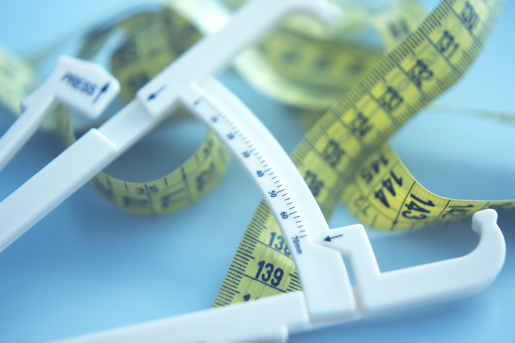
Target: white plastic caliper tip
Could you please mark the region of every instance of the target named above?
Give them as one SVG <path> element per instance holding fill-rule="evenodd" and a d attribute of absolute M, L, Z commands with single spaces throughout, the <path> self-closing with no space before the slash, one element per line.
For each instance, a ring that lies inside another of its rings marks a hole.
<path fill-rule="evenodd" d="M 480 235 L 480 240 L 476 248 L 467 255 L 437 262 L 406 268 L 381 273 L 375 256 L 365 231 L 362 225 L 354 225 L 337 229 L 331 230 L 331 235 L 321 239 L 320 244 L 337 250 L 350 257 L 355 276 L 363 314 L 367 315 L 381 313 L 450 300 L 473 295 L 487 288 L 495 279 L 501 270 L 505 259 L 505 243 L 503 235 L 496 223 L 497 213 L 491 209 L 474 213 L 472 228 Z"/>

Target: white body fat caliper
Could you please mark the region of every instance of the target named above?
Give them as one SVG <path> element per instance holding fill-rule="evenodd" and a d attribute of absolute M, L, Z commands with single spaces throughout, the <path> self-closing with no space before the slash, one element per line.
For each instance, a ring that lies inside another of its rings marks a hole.
<path fill-rule="evenodd" d="M 134 99 L 98 129 L 91 129 L 55 159 L 12 194 L 0 203 L 0 252 L 70 195 L 171 114 L 179 104 L 183 104 L 206 124 L 229 148 L 259 188 L 288 242 L 304 290 L 215 309 L 206 310 L 68 339 L 60 342 L 120 343 L 139 342 L 198 342 L 285 341 L 289 334 L 380 313 L 472 295 L 484 289 L 496 278 L 504 263 L 505 245 L 503 236 L 496 223 L 497 215 L 493 209 L 474 214 L 472 228 L 481 235 L 478 246 L 466 256 L 409 268 L 381 273 L 363 226 L 356 225 L 330 230 L 317 203 L 297 169 L 276 140 L 244 104 L 211 76 L 226 66 L 237 53 L 256 40 L 285 14 L 298 11 L 314 13 L 324 22 L 330 22 L 340 15 L 338 9 L 321 0 L 255 0 L 242 7 L 225 27 L 200 41 L 139 90 Z M 91 117 L 99 116 L 119 92 L 119 82 L 102 68 L 89 62 L 63 57 L 49 79 L 21 103 L 26 110 L 0 140 L 0 169 L 15 154 L 59 101 Z M 357 283 L 352 287 L 341 254 L 350 257 Z M 260 321 L 256 326 L 252 318 Z"/>

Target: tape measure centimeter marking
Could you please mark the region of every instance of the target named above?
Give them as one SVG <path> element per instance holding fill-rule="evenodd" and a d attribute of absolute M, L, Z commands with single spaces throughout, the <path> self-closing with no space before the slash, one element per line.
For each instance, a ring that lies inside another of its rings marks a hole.
<path fill-rule="evenodd" d="M 502 1 L 460 0 L 443 0 L 425 22 L 388 55 L 383 58 L 379 64 L 317 122 L 290 156 L 307 182 L 326 216 L 330 215 L 338 200 L 347 192 L 347 199 L 362 196 L 361 192 L 354 194 L 351 185 L 360 166 L 375 151 L 380 148 L 397 129 L 419 110 L 457 81 L 478 55 L 501 8 Z M 281 269 L 293 277 L 294 263 L 279 250 L 280 242 L 274 239 L 282 234 L 266 207 L 262 204 L 255 213 L 233 260 L 228 273 L 214 302 L 215 307 L 236 303 L 288 291 L 292 279 L 278 280 L 271 286 L 273 270 Z M 421 220 L 415 216 L 427 213 L 431 204 L 437 202 L 436 198 L 421 198 L 413 192 L 423 189 L 399 180 L 408 175 L 397 175 L 394 169 L 385 170 L 389 175 L 384 188 L 398 187 L 401 183 L 409 187 L 403 199 L 397 197 L 386 210 L 377 205 L 377 209 L 383 216 L 379 219 L 386 222 L 389 229 L 406 229 Z M 451 202 L 447 200 L 437 218 L 448 214 L 450 219 L 454 212 L 448 207 Z M 380 195 L 375 199 L 365 198 L 383 204 L 384 197 Z M 266 263 L 269 267 L 265 272 L 260 266 Z M 367 194 L 370 198 L 371 190 L 379 183 L 375 182 Z M 397 218 L 405 212 L 402 222 Z M 418 198 L 408 199 L 408 195 L 414 195 Z"/>

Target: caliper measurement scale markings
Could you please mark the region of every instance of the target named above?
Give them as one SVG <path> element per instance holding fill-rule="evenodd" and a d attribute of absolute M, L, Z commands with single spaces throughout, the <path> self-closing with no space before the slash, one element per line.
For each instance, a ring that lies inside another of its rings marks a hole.
<path fill-rule="evenodd" d="M 351 292 L 344 292 L 324 281 L 335 275 L 343 280 L 348 278 L 340 255 L 331 250 L 319 248 L 310 238 L 310 234 L 315 233 L 315 238 L 328 230 L 327 223 L 312 194 L 299 172 L 275 139 L 241 102 L 231 97 L 225 89 L 212 78 L 204 83 L 182 92 L 181 97 L 185 105 L 201 119 L 230 149 L 258 187 L 268 206 L 261 206 L 246 235 L 247 240 L 253 241 L 251 246 L 246 242 L 241 242 L 230 268 L 231 275 L 240 275 L 245 279 L 237 278 L 241 282 L 257 282 L 280 293 L 299 288 L 298 283 L 289 275 L 295 272 L 275 267 L 267 253 L 259 255 L 259 251 L 267 251 L 261 240 L 271 217 L 265 214 L 270 210 L 281 227 L 281 232 L 268 237 L 270 245 L 274 246 L 284 259 L 288 259 L 291 254 L 297 264 L 308 304 L 314 318 L 323 318 L 345 314 L 349 305 L 348 299 L 352 297 Z M 244 300 L 250 300 L 250 293 L 242 294 L 235 287 L 235 282 L 227 282 L 224 286 L 223 302 L 238 295 Z M 322 257 L 331 268 L 320 268 L 317 263 Z M 320 294 L 333 294 L 326 298 Z"/>
<path fill-rule="evenodd" d="M 210 107 L 215 114 L 209 117 L 210 128 L 223 138 L 227 144 L 238 158 L 238 159 L 254 177 L 255 181 L 264 194 L 269 194 L 265 199 L 282 200 L 282 202 L 268 201 L 269 207 L 275 210 L 274 213 L 278 213 L 281 219 L 293 218 L 296 221 L 287 221 L 288 229 L 284 229 L 287 233 L 301 235 L 298 237 L 307 237 L 301 217 L 296 210 L 293 200 L 289 197 L 286 189 L 281 182 L 279 177 L 273 170 L 273 168 L 259 149 L 253 142 L 251 138 L 238 126 L 236 122 L 210 99 L 205 95 L 195 101 L 194 105 L 198 106 L 203 103 Z M 297 226 L 297 232 L 291 229 Z"/>

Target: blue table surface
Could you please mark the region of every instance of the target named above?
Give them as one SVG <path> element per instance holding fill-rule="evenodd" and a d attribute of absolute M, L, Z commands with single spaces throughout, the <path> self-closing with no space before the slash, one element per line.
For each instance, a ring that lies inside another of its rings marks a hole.
<path fill-rule="evenodd" d="M 0 254 L 0 342 L 37 342 L 67 337 L 209 308 L 212 304 L 243 233 L 260 199 L 260 195 L 240 166 L 232 160 L 228 173 L 216 189 L 196 204 L 171 215 L 156 217 L 144 217 L 128 214 L 107 203 L 88 185 L 84 186 L 13 244 Z M 447 112 L 421 111 L 392 138 L 392 144 L 414 176 L 430 190 L 442 196 L 473 199 L 515 199 L 515 161 L 513 157 L 515 122 Z M 490 288 L 472 297 L 361 320 L 291 336 L 291 342 L 436 342 L 514 342 L 515 272 L 515 209 L 499 212 L 499 224 L 506 238 L 507 254 L 504 269 Z M 81 2 L 60 0 L 42 1 L 20 0 L 0 3 L 0 44 L 25 56 L 69 33 L 93 23 L 96 19 L 132 7 L 144 1 L 109 0 Z M 513 82 L 515 78 L 513 34 L 515 27 L 515 2 L 510 2 L 500 17 L 489 42 L 469 72 L 450 90 L 440 97 L 441 102 L 515 113 Z M 368 230 L 381 270 L 386 271 L 464 255 L 475 247 L 479 238 L 470 228 L 470 218 L 462 221 L 403 234 L 389 234 Z M 198 146 L 206 130 L 199 122 L 187 121 L 157 129 L 108 169 L 115 175 L 126 175 L 138 182 L 162 175 L 184 161 Z M 268 127 L 289 153 L 305 134 L 292 110 L 263 96 L 230 71 L 225 71 L 217 77 L 241 98 Z M 50 134 L 39 132 L 0 174 L 0 199 L 4 198 L 63 150 Z M 331 228 L 352 224 L 357 220 L 340 204 L 329 222 Z M 15 119 L 3 109 L 0 113 L 0 135 Z M 149 169 L 126 173 L 134 162 Z M 429 11 L 436 6 L 437 1 L 425 1 L 424 6 Z M 159 159 L 164 154 L 171 156 L 170 162 Z"/>

